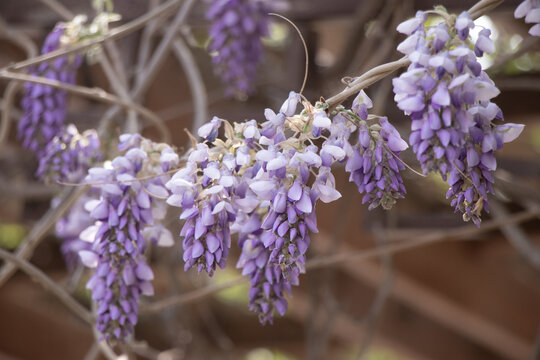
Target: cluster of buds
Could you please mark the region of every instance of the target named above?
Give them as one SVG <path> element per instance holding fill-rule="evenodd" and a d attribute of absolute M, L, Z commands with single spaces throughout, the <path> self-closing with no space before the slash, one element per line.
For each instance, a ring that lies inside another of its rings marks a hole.
<path fill-rule="evenodd" d="M 462 212 L 464 220 L 473 220 L 476 225 L 480 223 L 482 210 L 489 211 L 488 193 L 493 193 L 493 172 L 496 168 L 494 152 L 502 147 L 503 140 L 511 141 L 509 136 L 503 138 L 499 134 L 509 127 L 520 132 L 523 125 L 510 124 L 498 125 L 493 121 L 502 119 L 502 111 L 490 100 L 500 92 L 488 75 L 483 71 L 477 57 L 494 51 L 494 45 L 490 38 L 490 29 L 481 30 L 475 43 L 471 39 L 468 32 L 476 26 L 466 11 L 455 17 L 443 12 L 439 13 L 445 20 L 436 25 L 426 26 L 427 14 L 419 11 L 415 17 L 400 24 L 396 30 L 409 36 L 397 48 L 412 61 L 407 71 L 393 81 L 395 97 L 398 107 L 412 118 L 411 133 L 409 141 L 425 173 L 436 172 L 452 186 L 447 195 L 456 211 Z"/>
<path fill-rule="evenodd" d="M 153 278 L 152 270 L 147 264 L 144 254 L 147 246 L 152 243 L 162 246 L 171 246 L 173 242 L 171 233 L 157 222 L 167 215 L 164 201 L 170 194 L 164 185 L 170 178 L 167 172 L 179 164 L 178 154 L 166 144 L 156 144 L 138 135 L 125 134 L 120 137 L 119 150 L 125 154 L 106 162 L 103 167 L 90 168 L 86 181 L 100 190 L 100 198 L 87 203 L 86 207 L 95 223 L 81 233 L 81 239 L 91 243 L 91 249 L 80 251 L 81 260 L 86 266 L 96 269 L 86 287 L 92 291 L 92 298 L 96 305 L 97 317 L 97 328 L 104 338 L 112 343 L 124 340 L 133 333 L 133 327 L 137 321 L 139 295 L 153 295 L 153 288 L 150 282 Z"/>

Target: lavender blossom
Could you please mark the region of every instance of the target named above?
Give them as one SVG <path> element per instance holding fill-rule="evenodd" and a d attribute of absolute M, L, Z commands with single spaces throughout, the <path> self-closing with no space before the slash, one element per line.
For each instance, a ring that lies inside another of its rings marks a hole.
<path fill-rule="evenodd" d="M 388 122 L 386 117 L 379 118 L 379 124 L 374 124 L 368 127 L 365 121 L 361 121 L 359 126 L 358 143 L 354 148 L 353 156 L 348 159 L 346 169 L 350 174 L 350 180 L 357 184 L 359 193 L 365 193 L 361 203 L 369 203 L 369 211 L 381 205 L 386 210 L 391 209 L 398 198 L 403 198 L 406 192 L 400 172 L 406 168 L 399 158 L 400 152 L 408 147 L 406 142 L 402 140 L 396 129 Z"/>
<path fill-rule="evenodd" d="M 268 121 L 264 124 L 259 142 L 262 148 L 256 154 L 255 176 L 249 179 L 249 190 L 253 192 L 259 202 L 258 214 L 262 220 L 254 228 L 261 227 L 250 234 L 242 245 L 242 254 L 237 266 L 242 267 L 244 275 L 250 275 L 250 308 L 258 313 L 261 323 L 272 322 L 274 311 L 283 316 L 288 306 L 283 294 L 291 291 L 291 286 L 298 285 L 299 275 L 305 271 L 305 255 L 310 243 L 309 231 L 317 232 L 315 206 L 317 199 L 321 197 L 328 201 L 340 197 L 328 193 L 333 184 L 333 177 L 320 178 L 311 189 L 308 185 L 311 172 L 321 168 L 322 162 L 317 146 L 304 144 L 302 137 L 311 133 L 303 116 L 295 115 L 297 105 L 300 100 L 298 94 L 291 93 L 277 114 L 267 108 L 265 115 Z M 286 139 L 284 135 L 287 128 L 303 135 Z"/>
<path fill-rule="evenodd" d="M 67 97 L 67 91 L 36 83 L 25 83 L 25 94 L 22 101 L 24 113 L 18 124 L 18 135 L 23 141 L 24 147 L 34 151 L 39 159 L 43 156 L 47 144 L 56 136 L 60 136 L 66 115 Z M 29 69 L 29 74 L 39 76 L 69 84 L 75 84 L 75 73 L 82 60 L 80 55 L 59 57 L 50 63 L 45 62 Z M 58 49 L 62 46 L 61 39 L 66 28 L 65 24 L 58 24 L 47 37 L 42 49 L 42 55 Z"/>
<path fill-rule="evenodd" d="M 525 22 L 534 24 L 529 30 L 529 34 L 536 36 L 540 36 L 540 0 L 523 0 L 520 4 L 516 9 L 514 13 L 514 18 L 525 18 Z"/>
<path fill-rule="evenodd" d="M 112 343 L 122 342 L 133 333 L 133 326 L 137 323 L 138 303 L 140 295 L 153 295 L 153 288 L 151 283 L 153 272 L 146 262 L 144 252 L 148 242 L 153 240 L 159 242 L 160 238 L 171 239 L 171 234 L 155 236 L 157 225 L 155 221 L 165 217 L 164 205 L 159 203 L 155 197 L 166 198 L 169 194 L 164 185 L 168 177 L 163 171 L 162 158 L 170 159 L 171 150 L 169 146 L 164 144 L 155 144 L 137 135 L 122 135 L 119 148 L 126 150 L 124 154 L 105 164 L 105 168 L 91 168 L 87 177 L 88 182 L 97 184 L 102 193 L 100 199 L 89 202 L 87 206 L 96 222 L 81 234 L 81 239 L 92 243 L 92 250 L 83 250 L 79 254 L 85 266 L 97 269 L 86 285 L 92 292 L 92 297 L 97 309 L 97 329 L 104 339 Z M 158 175 L 142 182 L 134 179 L 149 175 Z M 178 156 L 169 163 L 178 164 Z M 161 227 L 159 232 L 168 231 Z M 151 237 L 145 240 L 145 235 Z"/>
<path fill-rule="evenodd" d="M 186 271 L 190 268 L 196 266 L 199 272 L 204 270 L 211 276 L 217 267 L 224 268 L 231 243 L 230 225 L 235 219 L 235 212 L 230 201 L 235 180 L 232 173 L 236 165 L 233 157 L 229 154 L 216 161 L 210 160 L 209 148 L 206 144 L 202 143 L 190 152 L 185 168 L 178 171 L 166 185 L 172 194 L 167 201 L 169 205 L 181 207 L 183 210 L 179 218 L 185 221 L 180 234 L 184 251 L 183 256 Z"/>
<path fill-rule="evenodd" d="M 451 199 L 451 204 L 457 212 L 462 212 L 464 221 L 472 220 L 476 225 L 480 225 L 482 209 L 489 212 L 488 194 L 494 194 L 494 173 L 497 167 L 496 159 L 494 154 L 495 150 L 500 150 L 505 142 L 509 142 L 517 138 L 523 129 L 524 125 L 514 124 L 494 125 L 492 121 L 498 118 L 502 121 L 502 112 L 495 104 L 489 102 L 472 107 L 469 111 L 473 116 L 474 124 L 470 129 L 470 136 L 455 161 L 455 166 L 450 173 L 448 181 L 450 187 L 446 196 Z"/>
<path fill-rule="evenodd" d="M 285 293 L 291 294 L 291 285 L 298 285 L 298 276 L 293 273 L 287 278 L 284 277 L 284 273 L 277 264 L 268 262 L 271 253 L 261 239 L 261 231 L 249 235 L 246 239 L 239 243 L 242 252 L 238 261 L 237 267 L 242 269 L 242 275 L 249 276 L 250 280 L 249 301 L 249 306 L 250 310 L 258 314 L 261 324 L 273 323 L 274 309 L 279 315 L 283 316 L 287 309 L 287 301 L 284 296 Z"/>
<path fill-rule="evenodd" d="M 445 179 L 459 150 L 465 142 L 471 120 L 466 108 L 480 99 L 489 100 L 500 92 L 491 84 L 480 79 L 481 67 L 474 54 L 465 43 L 469 30 L 474 25 L 466 12 L 456 18 L 456 28 L 458 36 L 451 38 L 452 30 L 445 22 L 425 29 L 423 25 L 416 27 L 398 26 L 399 30 L 410 36 L 398 46 L 398 50 L 406 54 L 411 61 L 408 71 L 393 80 L 395 96 L 398 105 L 412 120 L 410 143 L 425 173 L 436 171 Z M 486 43 L 491 40 L 482 35 L 482 40 L 477 51 L 488 50 Z M 425 22 L 426 16 L 423 12 L 417 12 L 415 24 Z"/>
<path fill-rule="evenodd" d="M 407 71 L 393 81 L 395 96 L 398 107 L 412 118 L 412 132 L 409 141 L 425 173 L 437 172 L 448 182 L 451 187 L 447 195 L 455 209 L 464 213 L 463 218 L 467 221 L 472 219 L 478 226 L 482 209 L 489 211 L 487 194 L 493 192 L 493 172 L 497 166 L 493 152 L 502 148 L 502 142 L 497 139 L 496 125 L 492 122 L 496 117 L 502 120 L 502 112 L 490 100 L 499 94 L 498 89 L 478 63 L 477 57 L 495 50 L 488 29 L 482 29 L 472 51 L 469 46 L 469 31 L 475 25 L 465 11 L 452 21 L 443 22 L 425 29 L 426 14 L 418 12 L 415 18 L 398 25 L 398 30 L 409 36 L 398 46 L 398 50 L 407 55 L 412 62 Z M 479 144 L 484 138 L 490 144 L 483 149 Z"/>
<path fill-rule="evenodd" d="M 36 176 L 50 183 L 58 181 L 67 182 L 77 182 L 83 178 L 92 163 L 100 160 L 102 157 L 100 150 L 100 143 L 96 130 L 88 130 L 81 134 L 73 124 L 70 124 L 63 129 L 61 134 L 55 137 L 47 144 L 39 165 Z"/>
<path fill-rule="evenodd" d="M 227 96 L 245 97 L 253 92 L 256 78 L 256 70 L 263 57 L 263 46 L 260 38 L 268 35 L 269 21 L 266 8 L 260 0 L 218 0 L 211 2 L 206 14 L 207 19 L 211 21 L 209 51 L 215 52 L 212 59 L 216 72 L 221 78 L 226 87 Z"/>

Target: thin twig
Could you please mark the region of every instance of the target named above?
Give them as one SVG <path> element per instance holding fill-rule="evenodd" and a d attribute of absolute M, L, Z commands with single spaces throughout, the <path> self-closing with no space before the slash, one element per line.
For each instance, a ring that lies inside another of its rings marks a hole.
<path fill-rule="evenodd" d="M 537 269 L 540 269 L 540 251 L 536 248 L 523 230 L 516 224 L 508 224 L 501 227 L 501 231 L 505 236 L 509 242 L 531 265 Z M 494 215 L 496 219 L 501 219 L 507 217 L 509 213 L 505 206 L 493 198 L 490 202 L 490 212 Z"/>
<path fill-rule="evenodd" d="M 400 59 L 389 63 L 380 65 L 363 74 L 350 84 L 349 86 L 339 93 L 327 99 L 326 102 L 331 108 L 334 108 L 348 98 L 363 89 L 385 77 L 397 70 L 410 64 L 410 62 L 406 56 Z"/>
<path fill-rule="evenodd" d="M 81 51 L 109 40 L 117 39 L 137 30 L 145 25 L 153 19 L 164 15 L 175 9 L 180 2 L 180 0 L 169 0 L 169 1 L 158 7 L 153 11 L 146 14 L 132 21 L 111 30 L 108 34 L 74 44 L 42 55 L 13 64 L 5 68 L 11 70 L 21 70 L 28 67 L 36 65 L 43 62 L 52 60 L 65 55 Z"/>
<path fill-rule="evenodd" d="M 156 28 L 157 19 L 153 19 L 155 20 L 150 21 L 147 25 L 143 30 L 139 44 L 137 60 L 135 67 L 135 73 L 137 74 L 141 73 L 146 65 L 151 50 L 152 38 Z M 149 7 L 148 11 L 152 11 L 159 3 L 159 0 L 149 0 Z"/>
<path fill-rule="evenodd" d="M 111 86 L 120 97 L 121 98 L 126 101 L 130 101 L 129 95 L 127 89 L 127 79 L 118 49 L 113 39 L 104 43 L 105 48 L 112 59 L 112 66 L 105 52 L 102 52 L 99 61 Z M 71 20 L 76 15 L 66 8 L 62 4 L 55 0 L 40 0 L 61 16 L 67 21 Z M 128 113 L 127 127 L 126 132 L 137 132 L 138 128 L 136 114 L 133 110 L 129 110 Z"/>
<path fill-rule="evenodd" d="M 354 80 L 349 86 L 339 93 L 331 97 L 326 101 L 330 108 L 334 108 L 351 96 L 357 93 L 361 90 L 389 75 L 395 71 L 410 64 L 407 56 L 405 56 L 400 59 L 395 61 L 380 65 L 368 71 Z M 476 19 L 497 6 L 503 1 L 501 0 L 481 0 L 472 7 L 468 11 L 472 18 Z"/>
<path fill-rule="evenodd" d="M 83 360 L 95 360 L 99 357 L 100 351 L 99 347 L 97 343 L 98 342 L 93 342 L 90 348 L 87 352 Z"/>
<path fill-rule="evenodd" d="M 104 46 L 111 60 L 117 78 L 120 82 L 121 86 L 126 89 L 128 88 L 128 84 L 127 75 L 121 54 L 114 40 L 112 40 L 105 43 Z"/>
<path fill-rule="evenodd" d="M 103 340 L 101 335 L 94 325 L 92 328 L 92 333 L 100 351 L 105 357 L 108 360 L 116 360 L 119 358 L 118 357 L 114 351 L 108 344 L 107 342 Z M 95 302 L 92 306 L 93 311 L 95 317 Z"/>
<path fill-rule="evenodd" d="M 50 231 L 58 219 L 60 219 L 71 207 L 78 198 L 90 188 L 86 186 L 75 189 L 64 190 L 63 199 L 57 207 L 49 209 L 47 212 L 33 228 L 23 241 L 21 246 L 17 249 L 16 254 L 17 258 L 23 261 L 30 258 L 35 248 L 43 237 Z M 15 272 L 17 267 L 11 263 L 6 263 L 0 270 L 0 288 Z"/>
<path fill-rule="evenodd" d="M 285 16 L 275 13 L 269 13 L 269 15 L 275 16 L 284 20 L 290 24 L 295 30 L 299 36 L 303 45 L 305 56 L 305 68 L 304 77 L 301 88 L 300 89 L 299 94 L 302 94 L 305 88 L 308 77 L 309 67 L 309 54 L 307 45 L 305 40 L 300 30 L 296 24 Z"/>
<path fill-rule="evenodd" d="M 105 91 L 99 88 L 92 88 L 64 83 L 57 80 L 54 80 L 43 77 L 25 74 L 17 73 L 6 70 L 0 70 L 0 78 L 10 79 L 16 81 L 31 82 L 50 86 L 68 91 L 73 93 L 104 102 L 121 106 L 135 111 L 144 116 L 154 124 L 158 130 L 164 142 L 170 142 L 171 135 L 159 117 L 147 109 L 133 102 L 124 100 Z"/>
<path fill-rule="evenodd" d="M 15 81 L 11 81 L 7 86 L 4 94 L 2 114 L 1 116 L 2 122 L 0 125 L 0 149 L 7 140 L 9 133 L 11 121 L 11 112 L 15 96 L 19 89 L 21 88 L 22 84 Z"/>
<path fill-rule="evenodd" d="M 191 291 L 191 292 L 176 296 L 172 296 L 149 304 L 140 304 L 140 314 L 159 312 L 171 306 L 181 306 L 217 293 L 221 291 L 247 282 L 249 279 L 243 276 L 221 284 L 215 284 Z"/>
<path fill-rule="evenodd" d="M 100 57 L 100 63 L 106 75 L 109 80 L 110 85 L 123 101 L 131 102 L 130 96 L 126 86 L 124 86 L 118 78 L 117 74 L 113 68 L 107 56 L 103 52 Z M 133 109 L 128 109 L 128 117 L 125 128 L 125 132 L 130 133 L 134 133 L 138 132 L 138 124 L 137 120 L 136 113 Z M 160 116 L 154 115 L 160 124 L 163 129 L 167 129 L 163 122 L 159 117 Z"/>
<path fill-rule="evenodd" d="M 311 298 L 310 314 L 307 318 L 306 329 L 306 348 L 307 359 L 313 360 L 318 359 L 324 359 L 330 336 L 334 325 L 337 318 L 336 315 L 340 310 L 338 301 L 334 298 L 337 268 L 330 267 L 308 278 Z M 334 254 L 340 249 L 344 240 L 348 222 L 352 214 L 351 207 L 353 203 L 354 196 L 347 196 L 351 194 L 345 193 L 339 204 L 336 214 L 330 242 L 333 245 L 326 248 L 326 251 L 320 253 L 318 256 Z M 323 320 L 321 315 L 326 315 Z"/>
<path fill-rule="evenodd" d="M 130 97 L 135 101 L 140 101 L 140 100 L 152 82 L 164 61 L 173 41 L 176 37 L 178 29 L 185 20 L 194 3 L 194 0 L 185 0 L 162 40 L 158 46 L 149 62 L 145 66 L 146 71 L 140 71 L 137 76 L 135 85 L 130 93 Z M 106 127 L 109 122 L 119 113 L 120 107 L 116 106 L 110 109 L 103 117 L 101 121 L 103 127 Z"/>
<path fill-rule="evenodd" d="M 58 194 L 59 190 L 57 187 L 48 186 L 40 182 L 13 181 L 0 174 L 0 193 L 4 195 L 2 196 L 29 199 L 49 199 Z"/>
<path fill-rule="evenodd" d="M 184 73 L 187 78 L 191 92 L 194 111 L 194 117 L 190 132 L 195 133 L 204 123 L 208 121 L 208 101 L 205 86 L 200 71 L 190 50 L 183 40 L 178 36 L 173 43 L 173 49 L 177 58 L 184 70 Z"/>
<path fill-rule="evenodd" d="M 71 20 L 74 16 L 74 14 L 61 3 L 59 1 L 55 0 L 38 0 L 47 6 L 66 20 Z"/>
<path fill-rule="evenodd" d="M 20 47 L 24 50 L 28 58 L 32 58 L 38 54 L 38 49 L 36 45 L 31 38 L 27 36 L 24 32 L 11 29 L 5 21 L 0 17 L 0 37 L 14 43 Z"/>
<path fill-rule="evenodd" d="M 471 18 L 476 19 L 483 15 L 484 15 L 502 3 L 505 0 L 481 0 L 472 6 L 468 11 L 471 17 Z"/>
<path fill-rule="evenodd" d="M 40 284 L 47 290 L 53 294 L 72 311 L 83 320 L 88 323 L 92 324 L 94 320 L 91 313 L 76 301 L 64 290 L 60 287 L 49 277 L 36 267 L 27 261 L 18 257 L 7 251 L 0 248 L 0 258 L 19 268 L 34 280 Z"/>
<path fill-rule="evenodd" d="M 357 355 L 357 359 L 362 359 L 368 349 L 371 342 L 375 334 L 378 321 L 382 312 L 383 307 L 391 291 L 394 278 L 394 268 L 392 262 L 391 254 L 383 254 L 380 258 L 384 273 L 384 277 L 379 286 L 373 302 L 368 313 L 365 318 L 367 322 L 365 333 L 360 343 L 360 347 Z M 384 236 L 379 228 L 374 228 L 373 232 L 376 245 L 378 247 L 385 244 L 386 240 Z"/>
<path fill-rule="evenodd" d="M 142 71 L 141 75 L 138 79 L 134 90 L 131 96 L 137 101 L 143 93 L 144 94 L 154 78 L 157 72 L 161 67 L 166 58 L 166 56 L 177 34 L 180 27 L 185 21 L 186 18 L 195 2 L 195 0 L 184 0 L 182 6 L 171 23 L 165 35 L 155 51 L 154 54 L 145 68 L 145 71 Z"/>

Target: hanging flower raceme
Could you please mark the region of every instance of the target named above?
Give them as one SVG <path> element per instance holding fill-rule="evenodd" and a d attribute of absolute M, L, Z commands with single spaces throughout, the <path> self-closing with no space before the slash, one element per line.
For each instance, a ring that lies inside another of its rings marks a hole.
<path fill-rule="evenodd" d="M 476 225 L 480 225 L 482 209 L 489 212 L 488 194 L 494 194 L 494 173 L 497 167 L 497 163 L 494 153 L 502 148 L 503 143 L 512 141 L 517 138 L 523 129 L 524 125 L 510 123 L 499 125 L 494 125 L 493 120 L 498 119 L 502 120 L 502 112 L 495 104 L 489 102 L 470 107 L 469 111 L 473 117 L 473 124 L 470 129 L 470 135 L 467 139 L 465 146 L 459 152 L 449 176 L 448 181 L 450 188 L 447 193 L 447 198 L 451 199 L 451 204 L 457 212 L 461 212 L 465 221 L 472 220 Z"/>
<path fill-rule="evenodd" d="M 287 302 L 283 294 L 290 293 L 292 285 L 298 285 L 300 273 L 305 272 L 306 252 L 310 243 L 309 231 L 317 232 L 315 205 L 320 194 L 316 188 L 311 188 L 308 183 L 312 172 L 316 171 L 322 164 L 317 147 L 309 144 L 312 131 L 309 124 L 310 115 L 308 111 L 295 115 L 300 98 L 297 93 L 291 93 L 277 114 L 268 108 L 265 112 L 267 122 L 262 125 L 259 149 L 255 154 L 254 176 L 249 179 L 249 189 L 255 194 L 260 206 L 240 228 L 248 228 L 252 230 L 241 243 L 242 253 L 237 266 L 242 268 L 242 274 L 250 276 L 250 309 L 258 313 L 261 323 L 272 322 L 274 313 L 284 315 L 287 308 Z"/>
<path fill-rule="evenodd" d="M 235 212 L 230 201 L 235 183 L 235 178 L 232 174 L 236 165 L 234 158 L 231 154 L 227 154 L 220 159 L 220 154 L 211 151 L 205 143 L 200 143 L 190 152 L 187 162 L 186 167 L 178 171 L 167 184 L 172 193 L 167 202 L 173 206 L 177 206 L 183 209 L 179 219 L 186 220 L 180 234 L 183 239 L 185 270 L 195 266 L 199 271 L 206 270 L 211 276 L 217 267 L 224 268 L 231 243 L 230 225 L 235 219 Z"/>
<path fill-rule="evenodd" d="M 65 182 L 77 182 L 83 178 L 91 164 L 101 160 L 102 156 L 100 149 L 100 143 L 96 130 L 87 130 L 81 134 L 72 123 L 62 129 L 61 134 L 53 138 L 46 146 L 37 171 L 35 175 L 49 183 L 53 183 L 58 181 Z"/>
<path fill-rule="evenodd" d="M 481 157 L 473 145 L 482 139 L 479 133 L 491 132 L 495 115 L 479 121 L 477 115 L 479 107 L 497 107 L 489 101 L 500 92 L 486 73 L 482 71 L 476 57 L 494 51 L 494 44 L 489 38 L 490 32 L 487 28 L 480 31 L 477 41 L 473 43 L 469 36 L 469 31 L 475 27 L 468 13 L 464 12 L 455 18 L 442 14 L 447 19 L 437 25 L 426 27 L 425 22 L 427 18 L 426 13 L 418 12 L 415 18 L 406 21 L 398 26 L 397 30 L 409 36 L 398 46 L 398 50 L 407 55 L 411 62 L 407 71 L 393 81 L 395 96 L 398 107 L 412 118 L 410 143 L 425 173 L 437 172 L 446 180 L 451 173 L 450 185 L 455 189 L 449 192 L 448 197 L 455 197 L 452 203 L 456 209 L 465 213 L 464 220 L 472 219 L 479 225 L 481 209 L 488 210 L 487 193 L 492 188 L 493 176 L 489 171 L 473 171 L 475 180 L 468 179 L 468 170 L 476 167 Z M 495 169 L 493 153 L 483 157 L 491 171 Z M 461 197 L 459 189 L 461 183 L 466 184 L 472 183 Z M 459 176 L 464 177 L 460 181 L 456 180 Z M 502 114 L 498 117 L 502 120 Z"/>
<path fill-rule="evenodd" d="M 39 159 L 44 155 L 47 144 L 56 136 L 61 136 L 62 130 L 66 116 L 67 98 L 66 90 L 35 83 L 25 83 L 25 93 L 22 101 L 23 115 L 18 124 L 18 135 L 23 141 L 25 147 L 35 152 Z M 75 84 L 75 74 L 82 60 L 80 55 L 61 56 L 50 62 L 44 62 L 34 67 L 29 68 L 29 74 L 39 76 L 69 84 Z M 67 44 L 69 40 L 64 41 L 64 33 L 67 25 L 60 22 L 47 37 L 42 49 L 42 55 L 58 49 Z"/>
<path fill-rule="evenodd" d="M 256 70 L 263 57 L 263 46 L 260 38 L 268 35 L 269 19 L 268 12 L 262 1 L 256 0 L 212 0 L 206 14 L 207 19 L 211 21 L 209 51 L 213 52 L 213 62 L 216 72 L 221 78 L 226 87 L 227 96 L 235 96 L 239 98 L 243 98 L 253 92 L 256 78 Z"/>
<path fill-rule="evenodd" d="M 165 199 L 170 195 L 164 185 L 169 177 L 165 172 L 178 165 L 179 158 L 167 144 L 156 144 L 138 135 L 121 135 L 119 148 L 124 154 L 106 163 L 103 168 L 91 168 L 86 180 L 101 190 L 100 199 L 91 201 L 85 205 L 96 222 L 81 234 L 81 239 L 90 242 L 92 246 L 91 250 L 82 250 L 79 254 L 83 263 L 87 266 L 96 269 L 86 287 L 92 291 L 92 299 L 95 303 L 97 315 L 97 330 L 101 333 L 103 338 L 112 343 L 124 340 L 133 333 L 133 326 L 137 323 L 138 303 L 140 295 L 153 295 L 153 288 L 150 282 L 153 278 L 153 274 L 145 259 L 144 252 L 150 241 L 163 246 L 172 246 L 172 236 L 166 229 L 156 222 L 165 216 L 165 205 L 158 199 Z"/>
<path fill-rule="evenodd" d="M 358 122 L 358 142 L 353 147 L 353 155 L 348 157 L 345 169 L 351 174 L 349 180 L 356 184 L 360 193 L 365 193 L 361 203 L 369 203 L 369 211 L 379 206 L 387 210 L 391 209 L 399 198 L 403 198 L 406 192 L 400 172 L 404 170 L 405 166 L 400 158 L 400 152 L 405 150 L 408 146 L 399 133 L 388 121 L 386 117 L 369 116 L 368 111 L 372 106 L 372 101 L 362 90 L 353 102 L 352 112 L 342 113 L 342 116 L 351 116 Z M 378 123 L 373 121 L 378 118 Z"/>
<path fill-rule="evenodd" d="M 516 9 L 514 13 L 514 18 L 524 18 L 525 22 L 530 24 L 534 24 L 529 30 L 529 34 L 536 36 L 540 36 L 540 0 L 523 0 L 520 4 Z"/>
<path fill-rule="evenodd" d="M 249 306 L 250 310 L 258 314 L 260 322 L 264 324 L 273 322 L 274 311 L 283 316 L 287 309 L 287 301 L 284 297 L 285 293 L 291 294 L 291 285 L 298 285 L 298 276 L 285 278 L 284 274 L 279 265 L 268 261 L 271 251 L 265 246 L 261 237 L 263 231 L 259 230 L 250 234 L 244 239 L 238 242 L 242 251 L 236 267 L 242 268 L 242 275 L 249 276 L 250 280 L 249 301 Z"/>

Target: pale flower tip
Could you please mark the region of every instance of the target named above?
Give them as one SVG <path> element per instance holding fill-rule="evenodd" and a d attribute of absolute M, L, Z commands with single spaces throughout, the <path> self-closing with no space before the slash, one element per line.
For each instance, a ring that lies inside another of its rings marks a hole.
<path fill-rule="evenodd" d="M 82 250 L 79 252 L 79 256 L 83 265 L 84 265 L 90 268 L 94 268 L 97 267 L 98 263 L 98 257 L 94 252 L 86 250 Z"/>
<path fill-rule="evenodd" d="M 406 150 L 408 147 L 408 143 L 401 138 L 397 136 L 391 135 L 388 140 L 388 146 L 392 152 L 400 152 Z"/>
<path fill-rule="evenodd" d="M 524 129 L 525 125 L 521 124 L 507 123 L 508 124 L 504 124 L 497 127 L 497 131 L 503 134 L 503 142 L 506 143 L 510 142 L 514 140 L 518 137 L 519 137 L 522 132 Z"/>
<path fill-rule="evenodd" d="M 170 247 L 174 245 L 174 242 L 172 234 L 167 229 L 163 229 L 157 242 L 158 246 L 165 247 Z"/>

